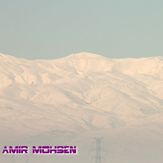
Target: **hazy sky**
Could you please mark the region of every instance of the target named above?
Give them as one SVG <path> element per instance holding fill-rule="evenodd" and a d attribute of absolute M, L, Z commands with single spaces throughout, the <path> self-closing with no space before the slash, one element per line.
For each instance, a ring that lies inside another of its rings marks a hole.
<path fill-rule="evenodd" d="M 64 56 L 76 52 L 86 51 L 101 54 L 110 57 L 128 57 L 151 56 L 158 55 L 163 56 L 163 0 L 0 0 L 0 52 L 14 55 L 19 57 L 34 58 L 52 58 Z"/>

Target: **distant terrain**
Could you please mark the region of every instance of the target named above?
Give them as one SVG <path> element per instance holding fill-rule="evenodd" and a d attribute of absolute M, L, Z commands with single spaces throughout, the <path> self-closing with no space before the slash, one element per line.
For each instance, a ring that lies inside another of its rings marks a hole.
<path fill-rule="evenodd" d="M 84 163 L 88 163 L 95 162 L 95 138 L 100 137 L 102 140 L 102 162 L 113 163 L 163 163 L 163 57 L 134 58 L 118 59 L 107 58 L 100 55 L 84 52 L 73 54 L 63 58 L 51 60 L 30 60 L 19 58 L 4 54 L 0 54 L 0 143 L 17 143 L 15 142 L 31 144 L 36 143 L 44 144 L 49 143 L 75 144 L 79 146 L 79 153 L 76 157 L 67 159 L 59 158 L 58 163 L 73 163 L 77 162 Z M 39 162 L 44 162 L 48 158 L 42 158 L 33 159 L 32 163 Z M 2 158 L 5 162 L 3 163 L 9 163 L 11 159 Z M 16 163 L 25 163 L 20 158 Z M 55 163 L 53 159 L 48 160 Z"/>

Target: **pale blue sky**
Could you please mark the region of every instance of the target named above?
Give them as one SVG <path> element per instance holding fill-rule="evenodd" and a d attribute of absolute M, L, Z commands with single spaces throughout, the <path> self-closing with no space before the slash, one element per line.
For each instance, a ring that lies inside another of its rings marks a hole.
<path fill-rule="evenodd" d="M 64 56 L 76 52 L 86 51 L 101 54 L 110 57 L 141 57 L 160 55 L 158 56 L 163 56 L 163 0 L 0 0 L 0 52 L 14 55 L 19 57 L 32 58 L 54 58 Z"/>

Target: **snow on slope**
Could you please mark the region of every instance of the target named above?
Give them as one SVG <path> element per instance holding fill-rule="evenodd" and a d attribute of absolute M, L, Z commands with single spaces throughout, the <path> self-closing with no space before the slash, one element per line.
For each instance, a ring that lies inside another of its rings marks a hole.
<path fill-rule="evenodd" d="M 29 156 L 28 162 L 36 163 L 45 162 L 73 163 L 94 162 L 95 148 L 95 137 L 103 137 L 102 149 L 105 153 L 102 153 L 103 162 L 122 163 L 163 163 L 162 153 L 163 149 L 163 57 L 117 59 L 111 59 L 94 54 L 83 52 L 84 53 L 73 54 L 63 58 L 51 60 L 29 60 L 18 58 L 0 53 L 0 139 L 1 145 L 6 143 L 10 145 L 15 141 L 17 146 L 19 144 L 59 145 L 64 144 L 77 145 L 80 150 L 78 156 L 74 157 L 35 157 Z M 12 158 L 1 156 L 0 162 L 9 163 L 14 162 Z M 16 162 L 26 163 L 26 157 L 15 157 Z"/>
<path fill-rule="evenodd" d="M 99 55 L 84 52 L 82 53 L 74 54 L 60 59 L 48 60 L 31 60 L 21 59 L 10 56 L 4 54 L 0 54 L 0 77 L 1 81 L 0 88 L 0 125 L 1 123 L 0 132 L 5 134 L 11 132 L 16 135 L 29 135 L 29 136 L 53 130 L 62 130 L 77 131 L 94 130 L 110 128 L 118 128 L 134 126 L 144 126 L 155 123 L 158 124 L 163 124 L 163 58 L 161 57 L 119 59 L 111 59 L 103 57 Z"/>

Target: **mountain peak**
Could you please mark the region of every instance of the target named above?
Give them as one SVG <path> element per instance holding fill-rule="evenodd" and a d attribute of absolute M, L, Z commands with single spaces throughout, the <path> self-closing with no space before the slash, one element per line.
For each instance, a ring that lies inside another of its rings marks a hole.
<path fill-rule="evenodd" d="M 71 58 L 76 59 L 107 59 L 107 58 L 101 55 L 93 53 L 87 52 L 82 52 L 78 53 L 74 53 L 68 56 L 66 57 L 68 58 L 70 58 L 73 59 Z"/>

